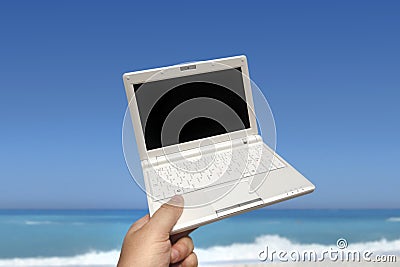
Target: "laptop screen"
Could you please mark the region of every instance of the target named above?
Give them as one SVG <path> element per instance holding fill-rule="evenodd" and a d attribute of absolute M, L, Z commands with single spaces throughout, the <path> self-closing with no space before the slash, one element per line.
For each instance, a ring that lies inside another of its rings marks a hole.
<path fill-rule="evenodd" d="M 250 127 L 249 117 L 241 68 L 236 68 L 162 80 L 133 85 L 134 89 L 147 150 L 150 150 L 209 137 L 246 129 Z"/>

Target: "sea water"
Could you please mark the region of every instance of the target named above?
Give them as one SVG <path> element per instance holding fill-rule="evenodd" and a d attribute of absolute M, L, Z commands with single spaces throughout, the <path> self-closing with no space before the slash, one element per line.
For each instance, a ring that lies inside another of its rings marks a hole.
<path fill-rule="evenodd" d="M 258 253 L 266 246 L 275 250 L 283 249 L 287 250 L 313 247 L 319 249 L 336 247 L 336 241 L 341 238 L 346 239 L 349 247 L 379 251 L 383 253 L 400 254 L 400 210 L 279 210 L 268 208 L 250 212 L 201 227 L 191 234 L 194 241 L 200 262 L 204 265 L 208 263 L 245 262 L 257 262 Z M 132 223 L 147 213 L 145 210 L 1 210 L 0 215 L 0 266 L 21 265 L 51 266 L 60 265 L 68 266 L 87 265 L 116 265 L 124 235 Z"/>

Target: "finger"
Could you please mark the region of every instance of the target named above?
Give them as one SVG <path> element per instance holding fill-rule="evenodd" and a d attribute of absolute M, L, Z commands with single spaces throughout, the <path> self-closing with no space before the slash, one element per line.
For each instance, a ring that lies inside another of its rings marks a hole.
<path fill-rule="evenodd" d="M 169 234 L 181 215 L 183 211 L 183 197 L 179 195 L 175 195 L 169 202 L 162 205 L 153 215 L 150 219 L 150 224 L 152 225 L 152 229 L 156 232 L 163 234 Z"/>
<path fill-rule="evenodd" d="M 148 214 L 138 220 L 130 227 L 129 232 L 135 232 L 139 230 L 141 228 L 149 221 L 150 217 Z"/>
<path fill-rule="evenodd" d="M 187 236 L 192 232 L 198 228 L 193 228 L 195 229 L 188 230 L 181 233 L 176 234 L 171 236 L 170 239 L 172 244 L 173 244 L 178 240 L 183 237 Z"/>
<path fill-rule="evenodd" d="M 172 246 L 171 251 L 171 260 L 170 258 L 171 263 L 176 263 L 183 260 L 187 257 L 193 252 L 194 246 L 192 239 L 187 236 L 180 239 Z"/>
<path fill-rule="evenodd" d="M 180 264 L 181 267 L 197 267 L 198 265 L 198 261 L 197 256 L 193 251 L 189 256 L 184 259 Z"/>

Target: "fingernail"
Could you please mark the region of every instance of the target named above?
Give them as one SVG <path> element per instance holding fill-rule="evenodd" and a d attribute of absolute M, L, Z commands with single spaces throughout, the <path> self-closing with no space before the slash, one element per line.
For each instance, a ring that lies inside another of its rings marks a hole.
<path fill-rule="evenodd" d="M 179 258 L 179 251 L 175 249 L 172 249 L 171 254 L 171 261 L 174 262 Z"/>
<path fill-rule="evenodd" d="M 170 202 L 170 204 L 178 206 L 183 206 L 184 199 L 183 198 L 181 195 L 177 195 L 173 196 L 169 202 Z"/>

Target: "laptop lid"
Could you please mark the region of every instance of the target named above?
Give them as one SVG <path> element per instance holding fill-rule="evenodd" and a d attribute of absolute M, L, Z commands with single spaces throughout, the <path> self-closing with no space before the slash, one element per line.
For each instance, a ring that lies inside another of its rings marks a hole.
<path fill-rule="evenodd" d="M 242 56 L 233 57 L 178 65 L 150 70 L 126 73 L 123 77 L 136 139 L 141 160 L 201 147 L 208 144 L 215 144 L 256 134 L 257 130 L 246 57 Z"/>

